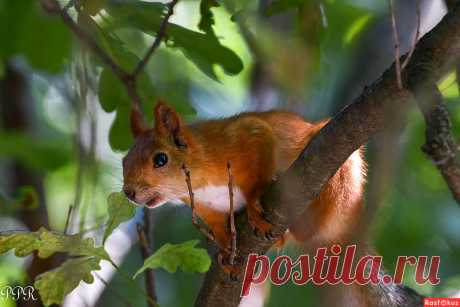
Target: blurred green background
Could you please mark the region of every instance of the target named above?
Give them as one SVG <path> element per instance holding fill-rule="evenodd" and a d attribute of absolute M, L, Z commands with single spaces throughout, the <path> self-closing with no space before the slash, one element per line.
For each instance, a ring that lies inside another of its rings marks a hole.
<path fill-rule="evenodd" d="M 363 87 L 373 81 L 394 61 L 394 50 L 386 0 L 288 0 L 270 1 L 264 0 L 210 1 L 180 0 L 170 21 L 167 40 L 155 53 L 140 78 L 139 89 L 144 110 L 150 120 L 154 102 L 161 97 L 175 106 L 188 121 L 226 116 L 247 110 L 285 109 L 297 112 L 313 121 L 333 115 L 360 93 Z M 36 230 L 42 225 L 61 232 L 64 228 L 70 204 L 75 208 L 69 226 L 70 233 L 84 232 L 100 241 L 107 210 L 106 196 L 121 189 L 122 180 L 120 159 L 132 143 L 128 121 L 130 102 L 123 85 L 72 34 L 59 18 L 46 15 L 36 0 L 0 0 L 0 227 L 0 231 L 24 229 Z M 418 110 L 410 106 L 399 118 L 391 119 L 391 129 L 375 137 L 367 146 L 368 175 L 366 205 L 377 209 L 371 224 L 371 237 L 378 252 L 383 255 L 387 269 L 392 270 L 399 255 L 441 255 L 440 286 L 416 285 L 410 273 L 404 282 L 423 294 L 432 296 L 451 295 L 460 292 L 460 211 L 435 167 L 420 149 L 424 142 L 424 121 Z M 130 71 L 144 54 L 159 26 L 166 7 L 161 2 L 129 0 L 80 0 L 82 12 L 72 8 L 68 11 L 120 66 Z M 170 205 L 151 212 L 154 227 L 152 235 L 155 249 L 167 242 L 178 243 L 195 238 L 205 241 L 192 225 L 189 208 Z M 159 269 L 155 273 L 160 306 L 191 306 L 200 287 L 201 275 L 179 272 L 171 274 Z M 45 261 L 33 258 L 19 259 L 10 254 L 0 257 L 0 286 L 21 284 L 59 263 L 58 257 Z M 125 306 L 125 299 L 133 306 L 145 306 L 145 297 L 117 274 L 109 276 L 109 286 L 89 305 L 108 306 Z M 266 306 L 315 306 L 315 287 L 287 285 L 266 289 Z M 132 222 L 119 231 L 126 235 L 112 245 L 110 250 L 118 250 L 124 271 L 134 273 L 142 264 Z M 396 1 L 396 13 L 403 52 L 409 48 L 416 27 L 415 0 Z M 460 134 L 460 97 L 455 72 L 453 71 L 438 82 L 449 108 L 456 136 Z M 443 1 L 422 0 L 422 32 L 428 31 L 446 13 Z M 15 302 L 0 298 L 0 306 L 15 306 Z M 143 287 L 143 279 L 135 280 Z"/>

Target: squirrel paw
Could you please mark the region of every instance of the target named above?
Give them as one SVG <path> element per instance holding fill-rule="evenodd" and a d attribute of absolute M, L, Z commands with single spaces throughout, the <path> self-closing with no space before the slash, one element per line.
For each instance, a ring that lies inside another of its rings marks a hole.
<path fill-rule="evenodd" d="M 229 264 L 230 256 L 227 252 L 220 250 L 217 256 L 217 258 L 218 262 L 226 274 L 227 273 L 229 276 L 231 281 L 238 281 L 238 276 L 240 272 L 240 268 L 236 265 L 236 260 L 234 264 Z"/>
<path fill-rule="evenodd" d="M 264 217 L 257 213 L 249 214 L 249 211 L 248 213 L 248 219 L 251 226 L 256 236 L 263 238 L 267 240 L 270 240 L 274 238 L 274 236 L 272 232 L 273 225 L 267 220 Z"/>

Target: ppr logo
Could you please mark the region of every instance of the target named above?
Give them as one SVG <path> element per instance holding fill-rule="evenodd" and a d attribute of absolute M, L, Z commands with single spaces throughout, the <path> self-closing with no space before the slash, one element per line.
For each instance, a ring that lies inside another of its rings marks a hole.
<path fill-rule="evenodd" d="M 36 289 L 32 286 L 24 286 L 26 287 L 18 286 L 4 286 L 0 288 L 0 299 L 11 299 L 15 301 L 21 300 L 26 301 L 32 300 L 34 301 L 38 299 L 34 294 L 35 290 Z"/>

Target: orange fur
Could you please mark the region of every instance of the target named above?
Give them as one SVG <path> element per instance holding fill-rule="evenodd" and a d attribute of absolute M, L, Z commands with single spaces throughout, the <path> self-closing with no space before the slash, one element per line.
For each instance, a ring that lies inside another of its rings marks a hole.
<path fill-rule="evenodd" d="M 272 225 L 264 219 L 259 200 L 265 189 L 276 174 L 284 171 L 291 165 L 315 134 L 326 124 L 328 120 L 313 124 L 308 122 L 296 114 L 278 111 L 244 113 L 224 119 L 204 121 L 190 125 L 185 125 L 177 112 L 162 102 L 155 107 L 155 128 L 139 131 L 140 124 L 134 123 L 136 142 L 123 160 L 124 188 L 134 201 L 154 207 L 174 199 L 179 199 L 189 204 L 188 191 L 182 167 L 185 163 L 191 173 L 191 181 L 194 192 L 211 186 L 211 193 L 220 193 L 219 188 L 228 184 L 227 162 L 231 161 L 235 187 L 240 189 L 242 197 L 245 201 L 249 220 L 252 226 L 262 234 L 269 234 Z M 319 196 L 307 208 L 303 214 L 291 222 L 290 231 L 294 239 L 310 246 L 323 245 L 343 241 L 349 236 L 357 223 L 360 215 L 365 166 L 361 156 L 361 151 L 357 151 L 348 159 L 327 184 Z M 222 206 L 211 206 L 198 198 L 196 202 L 197 213 L 209 226 L 215 235 L 219 243 L 228 246 L 230 242 L 228 226 L 228 213 L 221 210 Z M 159 151 L 168 155 L 168 162 L 165 166 L 157 168 L 153 167 L 152 159 Z"/>

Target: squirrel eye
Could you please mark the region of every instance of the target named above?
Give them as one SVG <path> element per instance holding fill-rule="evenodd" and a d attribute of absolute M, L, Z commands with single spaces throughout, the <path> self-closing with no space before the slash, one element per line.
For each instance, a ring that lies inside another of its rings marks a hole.
<path fill-rule="evenodd" d="M 164 166 L 168 161 L 168 158 L 166 154 L 164 153 L 157 153 L 153 158 L 154 167 L 157 168 Z"/>

